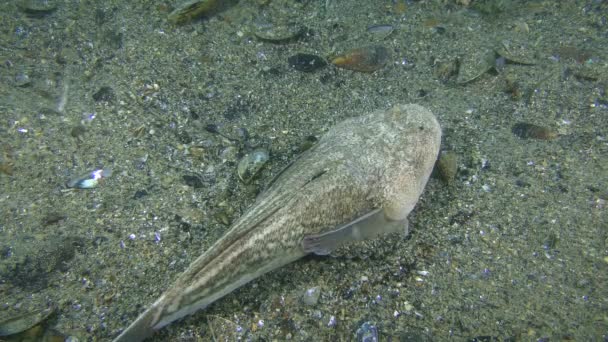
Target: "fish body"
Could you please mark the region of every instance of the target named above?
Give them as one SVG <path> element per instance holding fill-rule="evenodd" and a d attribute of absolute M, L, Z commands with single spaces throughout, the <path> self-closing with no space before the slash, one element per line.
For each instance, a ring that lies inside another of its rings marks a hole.
<path fill-rule="evenodd" d="M 167 291 L 116 338 L 115 342 L 140 341 L 150 336 L 157 330 L 174 321 L 205 307 L 248 282 L 264 274 L 294 261 L 310 253 L 327 254 L 343 243 L 370 238 L 382 233 L 407 229 L 407 216 L 413 208 L 424 188 L 438 154 L 442 131 L 431 111 L 417 105 L 398 105 L 388 110 L 383 110 L 345 120 L 328 130 L 315 146 L 308 150 L 281 172 L 250 208 L 233 225 L 228 232 L 192 263 Z"/>

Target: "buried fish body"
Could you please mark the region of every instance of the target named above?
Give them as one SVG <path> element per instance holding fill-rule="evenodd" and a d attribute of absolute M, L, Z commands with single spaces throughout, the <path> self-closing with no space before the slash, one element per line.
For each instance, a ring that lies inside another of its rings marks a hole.
<path fill-rule="evenodd" d="M 228 232 L 192 263 L 167 291 L 116 338 L 115 342 L 140 341 L 150 336 L 157 330 L 174 321 L 205 307 L 248 282 L 270 271 L 292 262 L 310 253 L 327 254 L 345 242 L 367 239 L 384 233 L 407 230 L 407 216 L 414 207 L 429 177 L 438 154 L 441 138 L 441 130 L 433 114 L 421 105 L 401 105 L 345 120 L 328 130 L 315 146 L 305 152 L 279 174 L 265 192 L 260 194 L 255 203 L 233 225 Z"/>

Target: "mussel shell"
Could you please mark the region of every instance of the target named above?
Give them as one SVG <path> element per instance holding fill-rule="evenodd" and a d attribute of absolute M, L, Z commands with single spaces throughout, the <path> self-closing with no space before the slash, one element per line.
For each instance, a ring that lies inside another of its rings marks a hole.
<path fill-rule="evenodd" d="M 352 50 L 342 55 L 336 57 L 332 59 L 331 63 L 341 68 L 363 72 L 373 72 L 383 67 L 387 63 L 390 58 L 390 52 L 384 46 L 378 45 L 373 45 Z"/>
<path fill-rule="evenodd" d="M 256 149 L 243 157 L 239 162 L 237 166 L 237 173 L 241 181 L 246 184 L 250 182 L 257 174 L 266 163 L 269 159 L 269 154 L 266 150 L 262 149 Z"/>

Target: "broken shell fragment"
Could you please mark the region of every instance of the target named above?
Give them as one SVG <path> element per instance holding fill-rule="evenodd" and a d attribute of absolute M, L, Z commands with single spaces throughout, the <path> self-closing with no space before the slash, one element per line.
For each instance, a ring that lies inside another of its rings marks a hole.
<path fill-rule="evenodd" d="M 557 138 L 558 134 L 554 131 L 546 127 L 541 126 L 523 122 L 515 124 L 512 128 L 512 132 L 517 136 L 523 139 L 530 139 L 551 140 Z"/>
<path fill-rule="evenodd" d="M 533 65 L 537 64 L 536 51 L 529 46 L 530 44 L 521 43 L 504 40 L 496 49 L 496 54 L 502 57 L 507 61 L 511 63 L 523 65 Z"/>
<path fill-rule="evenodd" d="M 490 70 L 495 67 L 496 54 L 493 50 L 487 49 L 481 49 L 465 55 L 460 63 L 456 80 L 456 83 L 461 85 L 473 82 Z"/>
<path fill-rule="evenodd" d="M 286 25 L 271 25 L 261 28 L 253 34 L 261 41 L 275 44 L 286 44 L 294 42 L 310 33 L 309 29 L 303 26 L 295 24 L 290 24 Z"/>
<path fill-rule="evenodd" d="M 198 18 L 209 14 L 217 10 L 222 1 L 216 0 L 192 0 L 194 1 L 189 1 L 183 4 L 177 8 L 168 15 L 168 21 L 173 24 L 184 24 Z"/>
<path fill-rule="evenodd" d="M 355 49 L 348 52 L 331 60 L 331 63 L 341 68 L 363 72 L 373 72 L 383 67 L 388 62 L 390 55 L 388 49 L 383 46 L 377 45 Z"/>
<path fill-rule="evenodd" d="M 13 317 L 0 321 L 0 336 L 7 336 L 14 335 L 29 329 L 37 325 L 45 320 L 54 312 L 54 308 L 49 308 L 41 310 L 37 310 Z"/>
<path fill-rule="evenodd" d="M 17 7 L 29 17 L 32 18 L 42 18 L 56 11 L 58 5 L 58 1 L 50 0 L 22 0 L 17 2 Z"/>
<path fill-rule="evenodd" d="M 242 182 L 246 184 L 250 182 L 254 177 L 261 169 L 269 159 L 269 155 L 267 151 L 262 149 L 257 149 L 244 156 L 239 162 L 237 166 L 237 173 L 239 178 Z"/>
<path fill-rule="evenodd" d="M 99 169 L 88 172 L 67 182 L 67 187 L 71 188 L 84 189 L 88 189 L 95 188 L 99 183 L 99 181 L 112 175 L 112 171 L 109 167 L 105 169 Z"/>

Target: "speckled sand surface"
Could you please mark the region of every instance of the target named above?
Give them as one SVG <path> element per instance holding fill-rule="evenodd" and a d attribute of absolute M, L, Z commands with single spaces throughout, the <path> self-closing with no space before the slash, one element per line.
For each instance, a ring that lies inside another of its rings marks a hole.
<path fill-rule="evenodd" d="M 410 220 L 410 237 L 390 236 L 330 257 L 307 258 L 267 275 L 195 315 L 164 329 L 156 340 L 227 340 L 278 341 L 357 340 L 357 330 L 369 321 L 382 340 L 550 340 L 603 341 L 608 333 L 608 217 L 606 211 L 608 175 L 608 78 L 608 8 L 605 1 L 491 1 L 500 12 L 443 1 L 351 1 L 242 0 L 212 18 L 176 27 L 165 22 L 173 2 L 129 1 L 84 2 L 57 0 L 55 12 L 32 19 L 15 2 L 0 2 L 0 312 L 0 320 L 53 305 L 57 312 L 47 323 L 47 328 L 82 341 L 110 340 L 153 300 L 252 203 L 255 197 L 285 165 L 295 158 L 309 136 L 321 136 L 330 126 L 346 118 L 399 103 L 418 103 L 434 111 L 443 129 L 442 149 L 458 156 L 458 174 L 449 184 L 432 177 Z M 290 69 L 287 58 L 301 52 L 328 58 L 346 50 L 373 44 L 383 45 L 392 53 L 388 64 L 374 73 L 361 73 L 328 66 L 309 74 Z M 475 70 L 484 65 L 473 57 L 505 46 L 533 65 L 499 61 L 498 68 L 460 85 L 455 74 L 445 73 L 445 65 Z M 251 184 L 242 184 L 234 172 L 241 156 L 256 146 L 270 151 L 270 161 Z M 255 32 L 291 23 L 308 27 L 310 35 L 286 45 L 257 40 Z M 113 174 L 92 190 L 67 190 L 64 184 L 84 172 L 111 167 Z M 560 134 L 555 140 L 522 139 L 511 133 L 512 126 L 523 121 L 543 126 Z M 368 25 L 391 24 L 395 30 L 388 36 L 367 32 Z M 320 298 L 310 306 L 301 301 L 308 289 L 320 288 Z M 216 124 L 221 135 L 205 128 Z"/>

